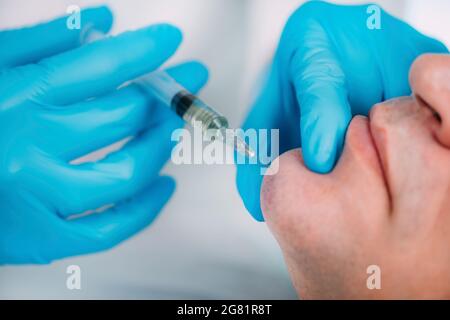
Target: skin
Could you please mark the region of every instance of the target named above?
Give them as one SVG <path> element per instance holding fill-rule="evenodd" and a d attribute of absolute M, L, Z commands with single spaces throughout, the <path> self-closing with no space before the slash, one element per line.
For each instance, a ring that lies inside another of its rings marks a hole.
<path fill-rule="evenodd" d="M 265 177 L 262 188 L 261 201 L 265 219 L 281 247 L 295 287 L 300 297 L 307 299 L 450 299 L 450 55 L 423 55 L 416 60 L 409 73 L 413 96 L 388 101 L 374 106 L 368 118 L 356 116 L 348 129 L 344 151 L 334 171 L 328 175 L 314 174 L 306 168 L 300 150 L 293 150 L 279 157 L 273 168 L 280 167 L 275 175 Z M 372 265 L 381 267 L 381 290 L 367 288 L 367 268 Z"/>

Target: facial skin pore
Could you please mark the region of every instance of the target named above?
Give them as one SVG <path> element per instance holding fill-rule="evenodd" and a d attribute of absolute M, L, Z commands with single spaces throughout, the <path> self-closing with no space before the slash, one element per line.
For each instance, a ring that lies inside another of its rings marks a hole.
<path fill-rule="evenodd" d="M 348 130 L 344 151 L 334 171 L 328 175 L 318 175 L 306 169 L 299 150 L 290 151 L 277 159 L 279 170 L 275 176 L 266 175 L 262 189 L 262 208 L 266 220 L 282 249 L 294 284 L 300 297 L 308 299 L 389 299 L 450 298 L 450 55 L 424 55 L 416 60 L 410 72 L 410 83 L 415 95 L 390 101 L 374 106 L 368 118 L 355 117 Z M 369 290 L 367 286 L 367 268 L 372 265 L 380 266 L 381 272 L 381 290 Z"/>

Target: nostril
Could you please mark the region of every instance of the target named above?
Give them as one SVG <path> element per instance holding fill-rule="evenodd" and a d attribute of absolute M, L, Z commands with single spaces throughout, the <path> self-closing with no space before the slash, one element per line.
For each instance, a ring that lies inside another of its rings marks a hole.
<path fill-rule="evenodd" d="M 438 111 L 431 106 L 422 96 L 418 95 L 415 95 L 416 99 L 420 106 L 426 107 L 426 108 L 430 109 L 435 119 L 441 124 L 442 124 L 442 118 Z"/>
<path fill-rule="evenodd" d="M 419 105 L 429 109 L 438 123 L 432 130 L 433 130 L 438 141 L 443 145 L 448 148 L 450 148 L 450 127 L 446 118 L 442 117 L 441 113 L 430 105 L 422 96 L 416 95 L 416 99 Z"/>
<path fill-rule="evenodd" d="M 419 104 L 420 105 L 429 109 L 438 123 L 432 130 L 433 130 L 438 141 L 445 147 L 450 148 L 450 127 L 447 119 L 442 116 L 440 112 L 431 106 L 422 96 L 416 95 L 416 99 Z M 445 112 L 444 115 L 445 117 Z"/>
<path fill-rule="evenodd" d="M 411 87 L 417 98 L 417 100 L 422 106 L 426 106 L 433 114 L 437 121 L 433 126 L 433 130 L 437 140 L 446 147 L 450 148 L 450 107 L 449 103 L 450 99 L 450 56 L 447 54 L 441 54 L 439 55 L 424 55 L 418 58 L 414 63 L 411 69 L 410 76 Z"/>
<path fill-rule="evenodd" d="M 433 114 L 437 121 L 442 124 L 442 119 L 439 113 L 436 111 L 432 109 Z"/>

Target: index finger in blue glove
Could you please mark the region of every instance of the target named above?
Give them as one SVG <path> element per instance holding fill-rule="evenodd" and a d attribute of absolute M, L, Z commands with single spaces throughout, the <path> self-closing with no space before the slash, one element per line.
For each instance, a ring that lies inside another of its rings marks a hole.
<path fill-rule="evenodd" d="M 42 69 L 39 78 L 42 83 L 40 91 L 36 93 L 37 98 L 44 103 L 64 105 L 104 94 L 116 88 L 125 82 L 136 78 L 157 68 L 175 52 L 182 39 L 180 30 L 170 25 L 161 24 L 130 32 L 89 44 L 71 51 L 41 61 L 39 65 Z"/>
<path fill-rule="evenodd" d="M 36 123 L 42 123 L 45 130 L 38 138 L 42 147 L 53 154 L 61 156 L 63 160 L 70 161 L 118 141 L 129 136 L 133 136 L 149 127 L 170 117 L 177 118 L 176 114 L 172 112 L 168 106 L 162 105 L 147 93 L 142 91 L 138 85 L 133 84 L 101 97 L 65 107 L 58 110 L 44 108 L 37 113 Z M 208 76 L 208 70 L 200 62 L 189 62 L 167 69 L 168 73 L 188 90 L 195 93 L 206 83 Z"/>
<path fill-rule="evenodd" d="M 66 23 L 67 17 L 63 17 L 58 19 L 31 27 L 0 32 L 0 44 L 6 50 L 0 50 L 0 69 L 9 68 L 36 62 L 44 58 L 75 48 L 80 45 L 81 35 L 83 28 L 71 30 L 67 28 Z M 105 6 L 87 9 L 80 12 L 83 25 L 88 25 L 106 33 L 111 29 L 113 19 L 111 11 Z"/>

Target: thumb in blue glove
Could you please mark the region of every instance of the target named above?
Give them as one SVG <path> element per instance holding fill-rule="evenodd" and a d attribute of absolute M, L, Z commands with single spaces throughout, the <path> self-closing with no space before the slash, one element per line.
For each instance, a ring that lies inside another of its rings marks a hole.
<path fill-rule="evenodd" d="M 405 23 L 381 10 L 381 29 L 370 30 L 367 26 L 367 5 L 357 6 L 339 6 L 320 1 L 311 1 L 299 8 L 290 18 L 284 30 L 266 85 L 244 124 L 244 128 L 267 129 L 280 128 L 280 153 L 301 146 L 305 165 L 314 172 L 325 174 L 332 170 L 341 153 L 347 128 L 354 115 L 367 115 L 372 106 L 387 99 L 410 94 L 408 75 L 410 66 L 420 54 L 432 52 L 447 52 L 445 46 L 437 41 L 421 34 Z M 237 186 L 246 207 L 257 220 L 263 221 L 259 200 L 259 196 L 262 179 L 259 173 L 259 168 L 249 165 L 238 165 Z"/>

